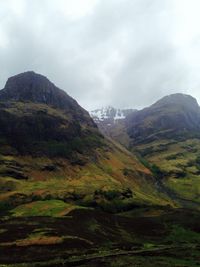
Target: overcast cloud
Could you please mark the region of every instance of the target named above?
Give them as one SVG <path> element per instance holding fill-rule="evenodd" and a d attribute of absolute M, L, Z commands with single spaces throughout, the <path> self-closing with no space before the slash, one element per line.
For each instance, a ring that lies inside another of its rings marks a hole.
<path fill-rule="evenodd" d="M 0 88 L 3 88 L 8 77 L 29 70 L 33 70 L 46 76 L 57 85 L 77 100 L 82 106 L 88 110 L 107 105 L 112 105 L 118 107 L 127 107 L 140 108 L 150 104 L 164 95 L 179 92 L 191 94 L 200 102 L 200 0 L 194 0 L 5 0 L 0 0 Z"/>

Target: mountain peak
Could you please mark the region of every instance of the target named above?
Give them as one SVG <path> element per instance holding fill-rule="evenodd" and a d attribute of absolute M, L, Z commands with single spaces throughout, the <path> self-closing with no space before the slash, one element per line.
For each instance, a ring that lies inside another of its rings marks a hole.
<path fill-rule="evenodd" d="M 17 88 L 19 91 L 23 89 L 24 90 L 31 90 L 32 88 L 37 86 L 37 90 L 41 89 L 41 86 L 43 86 L 43 89 L 47 89 L 51 84 L 51 86 L 55 86 L 54 84 L 49 81 L 46 77 L 33 71 L 26 71 L 28 72 L 21 73 L 16 75 L 9 78 L 8 79 L 7 81 L 4 89 L 11 90 L 13 90 Z"/>
<path fill-rule="evenodd" d="M 64 91 L 55 86 L 55 85 L 44 76 L 40 74 L 38 74 L 33 71 L 28 71 L 23 73 L 10 77 L 7 81 L 4 89 L 0 90 L 0 101 L 6 101 L 19 102 L 17 101 L 26 102 L 41 103 L 46 104 L 52 106 L 56 108 L 67 110 L 72 109 L 79 104 Z"/>
<path fill-rule="evenodd" d="M 68 97 L 66 93 L 58 88 L 44 76 L 36 73 L 32 71 L 28 71 L 11 77 L 7 80 L 6 84 L 3 90 L 0 91 L 0 100 L 15 101 L 27 101 L 43 103 L 47 104 L 54 105 L 61 108 L 63 105 L 61 99 Z M 59 101 L 60 99 L 60 103 L 58 103 Z"/>
<path fill-rule="evenodd" d="M 52 151 L 58 151 L 59 156 L 63 155 L 62 149 L 57 149 L 57 145 L 61 147 L 65 145 L 65 150 L 64 154 L 66 155 L 68 150 L 73 151 L 70 147 L 69 143 L 78 140 L 84 143 L 84 138 L 89 137 L 93 134 L 96 137 L 101 139 L 100 134 L 97 129 L 97 127 L 87 112 L 72 98 L 64 91 L 55 86 L 54 84 L 45 77 L 39 74 L 32 72 L 25 72 L 9 78 L 4 89 L 0 90 L 0 139 L 5 139 L 8 144 L 17 151 L 22 154 L 31 153 L 35 155 L 39 153 L 42 155 L 50 155 L 52 146 L 54 147 Z"/>
<path fill-rule="evenodd" d="M 127 122 L 128 124 L 128 131 L 129 135 L 133 138 L 135 142 L 142 142 L 155 139 L 164 138 L 181 138 L 187 135 L 187 134 L 194 135 L 199 132 L 200 118 L 200 108 L 198 104 L 196 99 L 189 95 L 179 93 L 166 96 L 159 100 L 151 106 L 137 112 L 129 117 Z"/>
<path fill-rule="evenodd" d="M 63 110 L 71 116 L 77 119 L 78 117 L 80 121 L 87 121 L 87 123 L 93 127 L 94 123 L 89 116 L 88 112 L 81 107 L 77 102 L 64 91 L 55 86 L 50 80 L 44 76 L 40 74 L 38 74 L 33 71 L 28 71 L 23 73 L 10 77 L 7 81 L 4 89 L 0 90 L 0 102 L 29 102 L 38 104 L 38 103 L 47 105 L 54 108 Z"/>
<path fill-rule="evenodd" d="M 178 93 L 174 94 L 168 95 L 162 98 L 152 105 L 152 107 L 156 107 L 169 106 L 176 105 L 181 106 L 192 109 L 199 109 L 199 106 L 197 100 L 193 97 L 189 95 L 180 93 Z"/>

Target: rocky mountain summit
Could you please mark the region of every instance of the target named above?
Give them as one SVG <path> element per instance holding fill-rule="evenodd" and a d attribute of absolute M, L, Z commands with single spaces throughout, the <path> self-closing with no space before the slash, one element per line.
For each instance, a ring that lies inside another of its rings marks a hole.
<path fill-rule="evenodd" d="M 32 72 L 26 72 L 9 78 L 4 89 L 0 91 L 0 136 L 1 142 L 5 144 L 5 147 L 9 146 L 21 153 L 54 155 L 57 156 L 66 156 L 70 157 L 72 152 L 76 150 L 80 151 L 86 142 L 90 143 L 91 147 L 102 138 L 95 124 L 89 115 L 90 114 L 77 104 L 78 103 L 65 92 L 57 87 L 45 77 L 39 74 Z M 88 138 L 94 141 L 89 142 Z"/>
<path fill-rule="evenodd" d="M 87 124 L 92 125 L 90 126 L 95 126 L 89 116 L 88 112 L 78 105 L 78 103 L 64 91 L 55 86 L 55 85 L 44 76 L 36 73 L 32 71 L 27 71 L 29 72 L 22 73 L 9 78 L 6 83 L 5 87 L 0 92 L 0 102 L 4 101 L 15 102 L 28 102 L 45 104 L 54 108 L 60 109 L 70 113 L 74 116 L 78 116 L 78 120 L 87 120 Z"/>
<path fill-rule="evenodd" d="M 194 135 L 199 132 L 200 128 L 200 108 L 195 98 L 191 96 L 178 93 L 180 94 L 173 94 L 165 97 L 161 99 L 154 104 L 149 107 L 143 109 L 128 116 L 126 122 L 127 132 L 134 142 L 148 142 L 148 140 L 152 140 L 165 137 L 166 138 L 179 138 L 183 137 L 188 134 L 190 135 L 192 134 Z"/>

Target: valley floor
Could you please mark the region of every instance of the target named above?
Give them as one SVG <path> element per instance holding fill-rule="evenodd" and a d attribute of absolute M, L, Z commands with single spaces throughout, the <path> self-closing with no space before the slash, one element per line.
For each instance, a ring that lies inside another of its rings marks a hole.
<path fill-rule="evenodd" d="M 199 212 L 185 209 L 170 209 L 154 207 L 146 207 L 116 215 L 93 209 L 75 209 L 71 211 L 64 217 L 23 217 L 2 217 L 0 224 L 0 266 L 5 267 L 68 266 L 100 266 L 111 267 L 130 266 L 153 267 L 157 266 L 170 267 L 195 267 L 200 266 L 200 216 Z"/>

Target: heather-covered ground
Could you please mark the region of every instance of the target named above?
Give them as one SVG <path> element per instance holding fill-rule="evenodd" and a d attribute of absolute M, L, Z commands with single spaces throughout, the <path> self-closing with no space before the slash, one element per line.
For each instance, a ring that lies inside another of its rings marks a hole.
<path fill-rule="evenodd" d="M 121 214 L 111 214 L 103 212 L 99 210 L 78 208 L 78 207 L 70 211 L 64 216 L 39 216 L 25 217 L 22 213 L 20 217 L 5 217 L 1 219 L 0 228 L 0 266 L 146 266 L 150 267 L 157 266 L 161 266 L 170 267 L 174 266 L 185 267 L 194 267 L 199 266 L 200 252 L 200 228 L 199 223 L 200 217 L 199 212 L 181 209 L 175 210 L 152 207 L 146 207 Z"/>

